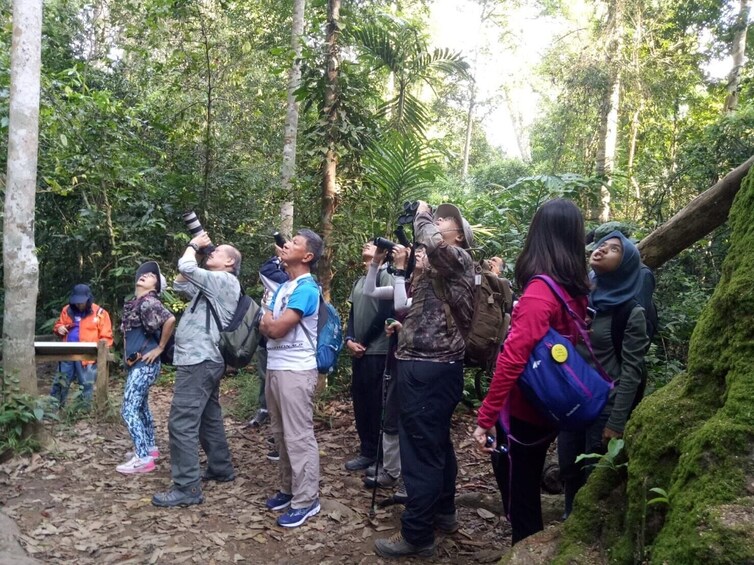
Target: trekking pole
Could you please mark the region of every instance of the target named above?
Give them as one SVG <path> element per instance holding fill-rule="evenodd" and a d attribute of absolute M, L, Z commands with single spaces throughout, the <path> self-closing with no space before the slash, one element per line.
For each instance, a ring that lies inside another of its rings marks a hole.
<path fill-rule="evenodd" d="M 381 413 L 378 445 L 377 456 L 375 464 L 375 471 L 374 482 L 372 490 L 371 504 L 369 514 L 369 518 L 375 518 L 377 509 L 376 500 L 376 494 L 378 486 L 378 482 L 381 458 L 384 457 L 383 448 L 384 421 L 386 409 L 387 390 L 392 377 L 390 373 L 390 365 L 392 349 L 396 340 L 395 332 L 390 338 L 388 344 L 388 350 L 386 356 L 386 360 L 385 369 L 383 373 L 382 389 Z M 393 319 L 389 318 L 386 322 L 392 323 Z"/>

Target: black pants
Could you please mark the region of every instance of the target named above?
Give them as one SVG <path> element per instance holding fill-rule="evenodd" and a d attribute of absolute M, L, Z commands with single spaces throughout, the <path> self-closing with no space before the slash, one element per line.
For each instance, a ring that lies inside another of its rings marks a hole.
<path fill-rule="evenodd" d="M 352 379 L 351 390 L 356 428 L 360 441 L 360 455 L 376 459 L 378 452 L 379 433 L 382 411 L 382 387 L 386 358 L 385 354 L 374 354 L 352 359 Z"/>
<path fill-rule="evenodd" d="M 509 455 L 492 454 L 492 466 L 502 497 L 503 505 L 511 523 L 513 544 L 543 529 L 540 489 L 541 478 L 548 449 L 554 437 L 552 430 L 540 427 L 511 417 L 511 435 L 521 442 L 510 441 Z M 498 430 L 498 441 L 504 441 L 504 435 Z"/>
<path fill-rule="evenodd" d="M 451 416 L 462 396 L 463 386 L 463 362 L 445 363 L 397 360 L 398 393 L 400 408 L 399 435 L 402 472 L 408 496 L 402 519 L 402 533 L 405 540 L 414 545 L 425 546 L 434 542 L 434 517 L 439 514 L 451 514 L 455 512 L 455 497 L 457 469 L 457 462 L 450 435 Z"/>
<path fill-rule="evenodd" d="M 611 412 L 614 401 L 614 396 L 608 403 L 598 419 L 590 427 L 580 431 L 561 431 L 558 435 L 558 462 L 561 481 L 564 485 L 565 497 L 565 516 L 570 515 L 576 493 L 586 482 L 592 467 L 586 467 L 584 462 L 575 463 L 578 455 L 586 453 L 606 453 L 606 447 L 602 442 L 602 434 Z"/>

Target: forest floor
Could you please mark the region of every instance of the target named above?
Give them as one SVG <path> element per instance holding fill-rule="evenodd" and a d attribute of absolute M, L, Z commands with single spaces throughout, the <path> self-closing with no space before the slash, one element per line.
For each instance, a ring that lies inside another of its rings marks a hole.
<path fill-rule="evenodd" d="M 205 503 L 187 508 L 163 509 L 151 505 L 151 495 L 170 486 L 167 422 L 173 386 L 154 386 L 149 397 L 162 453 L 154 473 L 124 477 L 114 470 L 133 446 L 123 423 L 88 419 L 53 426 L 51 447 L 42 453 L 12 459 L 0 466 L 0 509 L 16 521 L 21 533 L 20 542 L 30 556 L 48 563 L 308 563 L 385 563 L 373 551 L 374 539 L 391 536 L 400 526 L 401 505 L 379 508 L 374 518 L 370 518 L 371 492 L 362 485 L 362 474 L 345 471 L 343 464 L 356 453 L 358 445 L 350 402 L 335 400 L 318 403 L 315 427 L 321 455 L 321 513 L 298 528 L 287 529 L 276 526 L 276 514 L 265 509 L 264 502 L 278 487 L 277 463 L 266 460 L 268 428 L 243 429 L 243 422 L 226 417 L 225 426 L 237 476 L 235 482 L 204 484 Z M 510 529 L 506 519 L 500 515 L 500 496 L 487 458 L 473 449 L 470 438 L 476 419 L 470 411 L 460 406 L 453 420 L 452 433 L 459 462 L 458 493 L 460 531 L 450 536 L 438 536 L 434 559 L 415 560 L 422 563 L 496 563 L 510 543 Z M 232 401 L 234 390 L 225 390 L 222 399 L 224 406 Z M 119 404 L 118 383 L 111 392 L 111 399 Z M 378 502 L 392 493 L 378 491 Z"/>

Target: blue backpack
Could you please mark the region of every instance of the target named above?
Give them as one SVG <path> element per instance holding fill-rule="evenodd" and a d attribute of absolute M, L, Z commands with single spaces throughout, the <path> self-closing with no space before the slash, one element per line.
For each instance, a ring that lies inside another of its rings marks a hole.
<path fill-rule="evenodd" d="M 597 419 L 606 405 L 613 383 L 595 358 L 586 329 L 585 321 L 575 314 L 568 305 L 562 290 L 556 282 L 546 275 L 538 275 L 534 277 L 543 280 L 550 288 L 566 310 L 583 341 L 589 350 L 594 366 L 590 365 L 571 342 L 551 327 L 545 335 L 536 345 L 518 381 L 518 385 L 530 403 L 546 416 L 561 430 L 577 431 L 585 429 Z M 506 410 L 502 410 L 501 423 L 505 430 L 510 430 Z"/>
<path fill-rule="evenodd" d="M 319 301 L 316 347 L 304 324 L 300 322 L 302 328 L 311 345 L 316 352 L 317 369 L 319 373 L 326 374 L 334 371 L 341 351 L 343 347 L 343 337 L 341 321 L 337 311 L 331 304 L 326 302 L 320 292 Z"/>

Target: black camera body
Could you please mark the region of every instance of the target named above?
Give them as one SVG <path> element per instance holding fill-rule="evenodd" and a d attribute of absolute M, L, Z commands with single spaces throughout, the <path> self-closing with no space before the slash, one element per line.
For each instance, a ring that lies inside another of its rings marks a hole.
<path fill-rule="evenodd" d="M 287 242 L 287 241 L 284 236 L 277 231 L 273 233 L 273 237 L 276 245 L 282 249 Z"/>
<path fill-rule="evenodd" d="M 181 216 L 192 238 L 205 231 L 195 212 L 191 211 L 188 211 Z M 213 252 L 216 246 L 210 244 L 199 250 L 201 254 L 207 255 Z"/>

